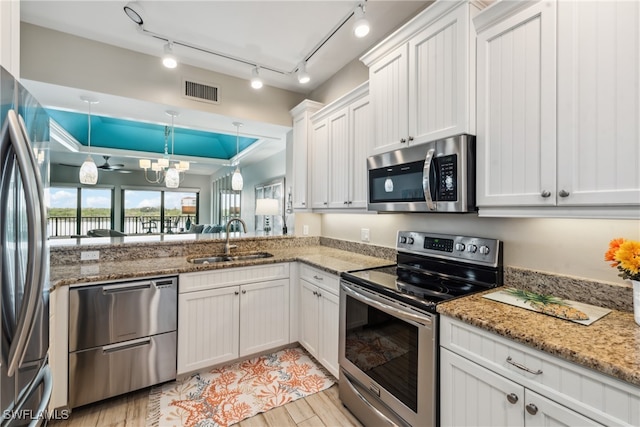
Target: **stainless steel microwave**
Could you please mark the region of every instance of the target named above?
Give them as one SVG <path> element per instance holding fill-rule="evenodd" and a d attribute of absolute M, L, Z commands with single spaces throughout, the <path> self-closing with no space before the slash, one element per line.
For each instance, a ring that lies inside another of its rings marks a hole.
<path fill-rule="evenodd" d="M 401 211 L 406 212 L 471 212 L 476 210 L 475 201 L 475 136 L 463 134 L 369 157 L 367 161 L 368 171 L 368 210 L 387 212 Z"/>

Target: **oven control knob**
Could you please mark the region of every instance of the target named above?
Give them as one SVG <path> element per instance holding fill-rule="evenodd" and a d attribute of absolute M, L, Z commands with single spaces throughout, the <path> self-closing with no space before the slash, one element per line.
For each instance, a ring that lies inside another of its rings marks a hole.
<path fill-rule="evenodd" d="M 477 250 L 477 246 L 473 244 L 469 244 L 467 247 L 467 251 L 471 253 L 475 253 Z"/>
<path fill-rule="evenodd" d="M 488 246 L 482 245 L 479 250 L 481 254 L 486 255 L 490 253 L 490 249 Z"/>
<path fill-rule="evenodd" d="M 407 243 L 411 245 L 414 243 L 414 239 L 413 237 L 409 237 L 407 240 Z"/>
<path fill-rule="evenodd" d="M 456 243 L 455 248 L 458 251 L 464 251 L 465 249 L 465 244 L 463 243 Z"/>
<path fill-rule="evenodd" d="M 407 238 L 403 236 L 402 236 L 398 239 L 401 241 L 399 242 L 403 244 L 407 242 Z"/>

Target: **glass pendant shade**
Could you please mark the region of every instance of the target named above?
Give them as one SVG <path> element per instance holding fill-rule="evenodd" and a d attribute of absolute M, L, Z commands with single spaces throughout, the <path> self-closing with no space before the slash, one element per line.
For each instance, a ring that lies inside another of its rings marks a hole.
<path fill-rule="evenodd" d="M 89 155 L 82 165 L 79 172 L 79 179 L 81 184 L 90 185 L 96 185 L 98 178 L 98 170 L 96 165 L 90 155 Z"/>
<path fill-rule="evenodd" d="M 241 191 L 243 188 L 243 178 L 239 170 L 239 168 L 236 168 L 232 176 L 232 183 L 231 181 L 232 190 L 237 191 Z"/>
<path fill-rule="evenodd" d="M 170 167 L 166 172 L 165 179 L 165 183 L 167 188 L 178 188 L 179 186 L 180 180 L 180 176 L 179 171 L 174 167 Z"/>

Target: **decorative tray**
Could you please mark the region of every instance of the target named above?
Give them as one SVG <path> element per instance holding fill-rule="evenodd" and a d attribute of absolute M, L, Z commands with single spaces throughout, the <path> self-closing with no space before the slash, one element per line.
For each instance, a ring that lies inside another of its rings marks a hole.
<path fill-rule="evenodd" d="M 482 297 L 495 301 L 538 312 L 562 319 L 585 325 L 589 325 L 611 312 L 612 310 L 592 305 L 569 300 L 565 300 L 551 295 L 539 294 L 534 292 L 513 288 L 505 288 L 498 291 L 483 295 Z"/>

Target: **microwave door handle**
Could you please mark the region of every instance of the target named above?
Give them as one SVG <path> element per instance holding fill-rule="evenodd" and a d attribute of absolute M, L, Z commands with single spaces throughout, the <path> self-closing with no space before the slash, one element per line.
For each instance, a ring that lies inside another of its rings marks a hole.
<path fill-rule="evenodd" d="M 436 205 L 431 197 L 431 188 L 430 175 L 433 156 L 435 152 L 435 147 L 428 150 L 425 161 L 423 172 L 423 188 L 424 194 L 428 209 L 432 211 L 437 209 Z"/>

